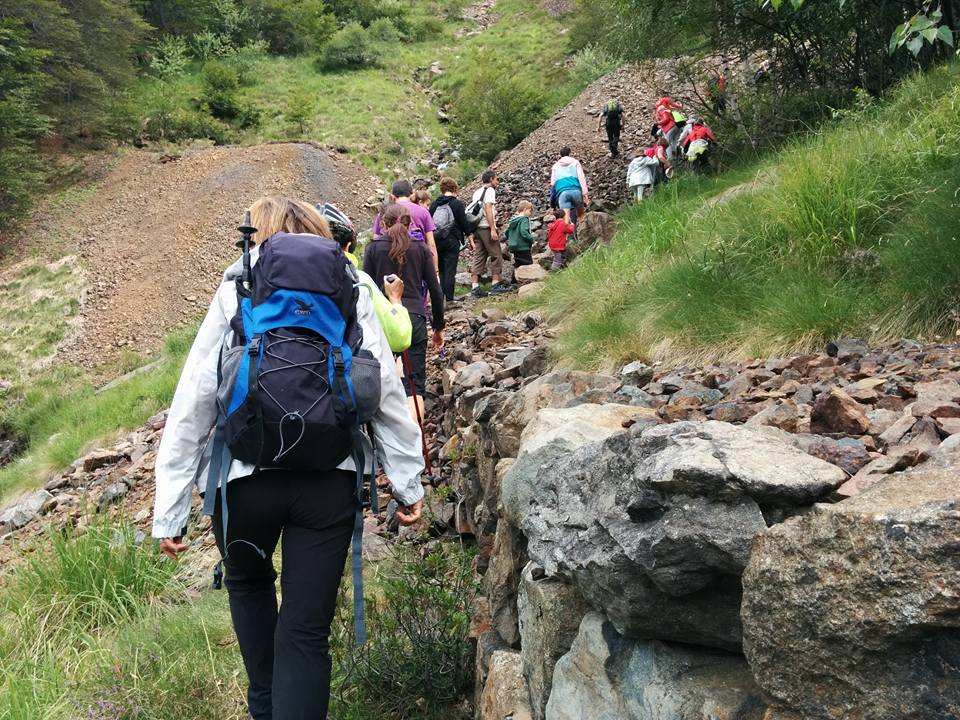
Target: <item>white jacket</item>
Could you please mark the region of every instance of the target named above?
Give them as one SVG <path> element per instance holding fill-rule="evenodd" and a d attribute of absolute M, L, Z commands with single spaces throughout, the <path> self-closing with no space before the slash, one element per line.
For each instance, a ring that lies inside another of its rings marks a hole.
<path fill-rule="evenodd" d="M 212 432 L 217 418 L 217 372 L 221 346 L 232 333 L 228 324 L 237 310 L 236 280 L 243 267 L 238 259 L 226 272 L 199 330 L 187 359 L 170 408 L 156 461 L 156 491 L 152 535 L 157 538 L 181 536 L 186 526 L 191 506 L 193 486 L 205 491 Z M 398 501 L 409 506 L 425 495 L 419 478 L 424 466 L 420 428 L 411 419 L 405 395 L 393 356 L 375 314 L 369 294 L 361 292 L 358 299 L 357 316 L 363 332 L 362 348 L 370 350 L 380 363 L 381 379 L 381 403 L 372 424 L 380 462 L 393 487 Z M 229 470 L 228 481 L 251 474 L 255 467 L 235 460 Z M 356 470 L 351 458 L 340 464 L 339 469 Z M 251 264 L 255 263 L 258 255 L 255 247 L 251 252 Z M 367 472 L 372 471 L 372 460 L 368 460 Z M 372 458 L 368 447 L 365 457 Z"/>

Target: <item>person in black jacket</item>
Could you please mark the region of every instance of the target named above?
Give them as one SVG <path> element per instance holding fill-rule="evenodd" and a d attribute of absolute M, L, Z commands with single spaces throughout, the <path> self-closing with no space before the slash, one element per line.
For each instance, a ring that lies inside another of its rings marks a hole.
<path fill-rule="evenodd" d="M 439 352 L 444 346 L 444 299 L 435 269 L 433 256 L 426 244 L 414 241 L 409 235 L 411 216 L 407 208 L 398 204 L 391 204 L 385 208 L 381 217 L 381 225 L 384 234 L 374 239 L 364 250 L 363 269 L 383 291 L 386 276 L 397 274 L 404 282 L 402 304 L 410 314 L 412 325 L 412 340 L 409 352 L 411 371 L 404 378 L 404 387 L 410 403 L 411 414 L 415 418 L 423 416 L 423 407 L 414 404 L 414 392 L 421 404 L 426 388 L 427 309 L 422 289 L 425 285 L 429 293 L 432 319 L 434 350 Z"/>
<path fill-rule="evenodd" d="M 470 234 L 464 204 L 456 195 L 459 190 L 458 182 L 451 177 L 445 176 L 440 179 L 441 196 L 435 199 L 430 206 L 430 212 L 436 224 L 437 218 L 437 209 L 448 205 L 453 217 L 453 224 L 442 227 L 438 226 L 435 235 L 439 260 L 440 283 L 446 301 L 454 301 L 455 279 L 460 253 Z"/>

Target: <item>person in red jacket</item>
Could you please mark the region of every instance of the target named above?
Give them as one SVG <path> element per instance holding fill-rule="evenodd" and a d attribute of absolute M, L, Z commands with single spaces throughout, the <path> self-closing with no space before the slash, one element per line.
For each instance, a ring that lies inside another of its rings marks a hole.
<path fill-rule="evenodd" d="M 574 233 L 576 229 L 574 224 L 566 221 L 562 216 L 550 224 L 548 231 L 548 246 L 553 253 L 553 258 L 551 270 L 561 270 L 565 265 L 565 261 L 564 257 L 567 246 L 567 240 L 568 236 Z"/>
<path fill-rule="evenodd" d="M 681 136 L 680 144 L 682 152 L 696 174 L 705 174 L 709 168 L 709 156 L 717 140 L 715 136 L 707 125 L 691 120 L 689 127 Z"/>
<path fill-rule="evenodd" d="M 667 139 L 668 143 L 667 156 L 671 161 L 675 159 L 677 145 L 682 129 L 682 125 L 686 122 L 686 118 L 681 111 L 683 106 L 668 97 L 661 97 L 655 107 L 655 119 L 661 135 Z"/>

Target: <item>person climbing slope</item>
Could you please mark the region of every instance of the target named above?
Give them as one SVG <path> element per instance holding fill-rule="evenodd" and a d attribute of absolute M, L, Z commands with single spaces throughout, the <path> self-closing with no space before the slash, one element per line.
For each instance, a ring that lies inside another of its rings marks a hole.
<path fill-rule="evenodd" d="M 214 535 L 224 563 L 231 615 L 249 683 L 248 708 L 253 720 L 325 719 L 329 701 L 331 669 L 329 635 L 348 548 L 358 526 L 362 532 L 359 496 L 363 473 L 374 473 L 370 443 L 355 439 L 333 417 L 332 397 L 295 361 L 289 368 L 298 371 L 297 389 L 318 395 L 315 404 L 304 410 L 303 431 L 316 434 L 314 408 L 325 413 L 326 441 L 298 439 L 285 451 L 283 426 L 268 426 L 264 419 L 276 416 L 267 388 L 290 401 L 281 381 L 270 380 L 259 364 L 252 376 L 265 392 L 245 393 L 227 421 L 255 405 L 261 409 L 259 441 L 240 433 L 219 448 L 218 378 L 227 365 L 220 362 L 228 349 L 242 348 L 240 358 L 248 356 L 247 344 L 234 345 L 240 332 L 244 343 L 264 343 L 263 363 L 273 363 L 279 352 L 291 359 L 320 351 L 320 335 L 297 335 L 308 342 L 281 348 L 290 338 L 288 327 L 246 337 L 261 322 L 278 315 L 257 308 L 301 308 L 281 313 L 287 322 L 314 322 L 286 319 L 294 312 L 319 313 L 332 322 L 344 323 L 361 347 L 353 349 L 379 362 L 379 391 L 374 398 L 373 439 L 383 468 L 402 507 L 398 517 L 402 524 L 412 524 L 422 515 L 421 433 L 405 408 L 401 383 L 368 295 L 356 292 L 351 266 L 333 240 L 327 221 L 309 203 L 274 196 L 254 202 L 249 218 L 257 228 L 248 272 L 240 260 L 227 270 L 191 348 L 170 409 L 156 460 L 156 490 L 152 534 L 161 540 L 160 551 L 174 560 L 188 548 L 183 539 L 191 509 L 191 491 L 207 464 L 205 511 L 212 512 Z M 278 610 L 273 554 L 282 537 L 282 605 Z M 302 302 L 304 284 L 313 284 L 324 302 Z M 243 315 L 238 317 L 238 297 L 249 282 Z M 244 373 L 235 370 L 231 409 Z M 328 291 L 347 303 L 339 310 Z M 273 454 L 278 431 L 281 442 L 279 453 Z M 293 306 L 292 297 L 301 297 L 301 305 Z"/>
<path fill-rule="evenodd" d="M 566 266 L 565 257 L 567 248 L 568 236 L 574 233 L 576 229 L 574 225 L 563 218 L 558 218 L 548 227 L 548 246 L 553 253 L 553 258 L 551 266 L 551 270 L 559 270 Z"/>
<path fill-rule="evenodd" d="M 411 218 L 410 228 L 411 236 L 418 240 L 427 244 L 433 256 L 435 271 L 439 271 L 439 260 L 434 235 L 435 225 L 428 209 L 416 201 L 412 184 L 407 180 L 398 180 L 393 185 L 390 195 L 391 201 L 385 204 L 385 208 L 390 204 L 399 204 L 407 209 Z M 373 233 L 375 237 L 382 235 L 382 212 L 376 217 L 373 227 Z"/>
<path fill-rule="evenodd" d="M 610 151 L 611 157 L 615 157 L 619 156 L 618 147 L 625 118 L 625 112 L 623 107 L 619 101 L 615 99 L 610 99 L 605 103 L 598 120 L 597 132 L 600 132 L 601 126 L 605 126 L 608 146 Z"/>
<path fill-rule="evenodd" d="M 680 138 L 680 149 L 684 153 L 686 161 L 690 163 L 695 174 L 704 175 L 709 169 L 709 159 L 717 140 L 711 129 L 707 125 L 691 119 Z"/>
<path fill-rule="evenodd" d="M 531 250 L 534 240 L 530 220 L 533 210 L 533 206 L 528 200 L 523 200 L 518 203 L 517 213 L 511 219 L 506 232 L 506 238 L 508 247 L 514 255 L 514 262 L 516 267 L 533 264 Z"/>
<path fill-rule="evenodd" d="M 460 253 L 467 243 L 467 239 L 472 233 L 465 214 L 466 210 L 465 205 L 456 195 L 459 190 L 458 184 L 452 177 L 444 176 L 440 181 L 441 195 L 432 202 L 429 209 L 436 225 L 435 236 L 440 261 L 439 266 L 440 282 L 446 301 L 455 301 L 455 280 Z"/>
<path fill-rule="evenodd" d="M 551 170 L 551 196 L 556 195 L 558 207 L 563 210 L 565 222 L 570 223 L 572 218 L 574 224 L 583 213 L 585 206 L 589 204 L 589 197 L 587 183 L 581 163 L 571 156 L 571 149 L 565 145 L 560 151 L 560 158 L 553 166 Z"/>
<path fill-rule="evenodd" d="M 444 345 L 444 299 L 429 251 L 425 244 L 413 241 L 409 236 L 410 214 L 406 207 L 399 204 L 392 204 L 385 209 L 382 219 L 383 235 L 376 238 L 366 247 L 364 255 L 364 269 L 382 289 L 385 278 L 390 275 L 398 275 L 404 282 L 403 303 L 410 314 L 413 326 L 413 332 L 409 355 L 411 368 L 404 378 L 404 387 L 408 398 L 411 418 L 423 417 L 422 399 L 426 390 L 427 308 L 419 290 L 425 282 L 429 293 L 434 348 L 438 353 Z"/>
<path fill-rule="evenodd" d="M 677 146 L 683 125 L 686 121 L 686 117 L 682 112 L 682 105 L 668 97 L 661 97 L 655 107 L 655 119 L 661 135 L 668 140 L 667 157 L 671 162 L 675 159 Z"/>
<path fill-rule="evenodd" d="M 634 199 L 639 202 L 650 195 L 655 185 L 666 181 L 667 177 L 666 172 L 671 166 L 666 153 L 668 143 L 666 137 L 660 136 L 654 145 L 632 159 L 627 170 L 627 184 Z"/>
<path fill-rule="evenodd" d="M 349 217 L 331 203 L 324 203 L 317 208 L 329 224 L 333 238 L 339 245 L 358 273 L 359 283 L 370 295 L 377 319 L 380 323 L 392 352 L 399 353 L 409 349 L 412 336 L 412 325 L 409 313 L 401 302 L 404 286 L 402 279 L 396 277 L 383 283 L 384 288 L 382 293 L 372 278 L 360 269 L 359 261 L 353 253 L 356 249 L 357 239 L 353 224 Z"/>

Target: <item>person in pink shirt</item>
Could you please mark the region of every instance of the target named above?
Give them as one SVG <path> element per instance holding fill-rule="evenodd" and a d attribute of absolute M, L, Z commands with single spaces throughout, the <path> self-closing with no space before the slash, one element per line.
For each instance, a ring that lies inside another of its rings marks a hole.
<path fill-rule="evenodd" d="M 435 271 L 439 269 L 438 255 L 434 235 L 436 228 L 428 208 L 417 203 L 412 200 L 413 188 L 409 180 L 398 180 L 393 184 L 392 191 L 396 203 L 408 209 L 411 217 L 410 233 L 412 237 L 426 242 L 433 256 Z M 378 238 L 381 234 L 380 217 L 378 214 L 373 226 L 373 235 Z"/>

